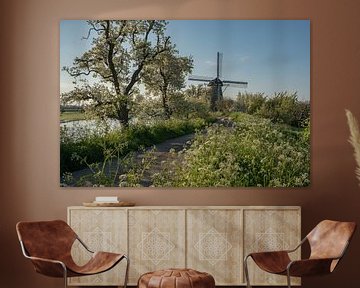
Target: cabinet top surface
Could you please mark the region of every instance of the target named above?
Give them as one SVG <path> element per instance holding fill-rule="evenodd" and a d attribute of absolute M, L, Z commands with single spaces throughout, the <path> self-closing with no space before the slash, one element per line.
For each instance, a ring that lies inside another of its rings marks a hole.
<path fill-rule="evenodd" d="M 247 209 L 245 210 L 257 209 L 261 210 L 262 209 L 268 209 L 291 210 L 300 210 L 302 206 L 143 206 L 121 207 L 95 207 L 75 206 L 69 206 L 68 209 L 128 209 L 137 210 L 135 209 L 144 210 L 158 209 L 171 210 L 188 210 L 192 209 L 196 210 L 207 209 L 217 209 L 226 210 Z"/>

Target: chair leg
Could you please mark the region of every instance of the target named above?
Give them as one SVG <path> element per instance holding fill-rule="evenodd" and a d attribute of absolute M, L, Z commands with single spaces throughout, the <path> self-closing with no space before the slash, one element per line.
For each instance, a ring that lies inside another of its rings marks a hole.
<path fill-rule="evenodd" d="M 126 256 L 123 257 L 126 259 L 126 270 L 125 275 L 124 284 L 123 288 L 127 288 L 128 277 L 129 271 L 129 267 L 130 261 L 128 257 Z"/>
<path fill-rule="evenodd" d="M 251 288 L 249 277 L 248 269 L 247 260 L 250 255 L 247 255 L 244 259 L 244 270 L 245 276 L 247 287 L 247 288 Z"/>
<path fill-rule="evenodd" d="M 288 288 L 291 288 L 291 280 L 290 276 L 289 269 L 287 269 L 287 280 Z"/>
<path fill-rule="evenodd" d="M 66 266 L 62 264 L 63 270 L 64 268 L 64 274 L 63 272 L 64 278 L 64 288 L 67 288 L 68 287 L 67 282 L 67 270 Z"/>

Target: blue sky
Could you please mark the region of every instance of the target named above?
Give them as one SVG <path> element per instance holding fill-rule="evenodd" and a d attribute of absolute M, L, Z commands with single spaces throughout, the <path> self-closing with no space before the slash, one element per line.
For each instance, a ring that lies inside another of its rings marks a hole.
<path fill-rule="evenodd" d="M 219 50 L 223 55 L 222 80 L 249 81 L 248 88 L 228 88 L 225 93 L 225 97 L 231 97 L 236 96 L 238 92 L 262 92 L 270 96 L 277 92 L 286 91 L 298 93 L 298 98 L 302 100 L 308 100 L 310 96 L 310 20 L 171 20 L 168 24 L 166 34 L 171 36 L 172 42 L 176 44 L 180 54 L 185 56 L 192 55 L 194 62 L 194 68 L 192 74 L 212 77 L 216 77 L 216 54 Z M 85 40 L 81 38 L 87 35 L 88 27 L 85 21 L 75 20 L 62 20 L 60 26 L 60 67 L 71 65 L 74 57 L 79 56 L 90 47 L 90 40 Z M 69 91 L 72 87 L 72 79 L 65 72 L 61 71 L 60 91 Z M 189 82 L 189 84 L 196 84 L 201 82 Z"/>

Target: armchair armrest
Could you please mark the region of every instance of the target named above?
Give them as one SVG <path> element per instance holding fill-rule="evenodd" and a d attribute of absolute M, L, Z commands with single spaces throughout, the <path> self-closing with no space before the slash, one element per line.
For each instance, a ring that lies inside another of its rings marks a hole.
<path fill-rule="evenodd" d="M 37 257 L 27 256 L 26 258 L 30 259 L 35 267 L 35 271 L 46 276 L 57 277 L 61 278 L 67 275 L 67 270 L 66 265 L 62 262 L 58 260 L 49 259 Z"/>
<path fill-rule="evenodd" d="M 252 257 L 253 255 L 260 254 L 271 256 L 272 255 L 276 256 L 290 253 L 294 252 L 298 249 L 304 244 L 307 239 L 306 237 L 301 240 L 301 241 L 295 248 L 286 250 L 271 251 L 257 252 L 253 252 L 248 254 L 245 258 L 245 259 L 251 256 Z"/>
<path fill-rule="evenodd" d="M 80 236 L 76 235 L 76 238 L 87 251 L 91 253 L 96 253 L 90 249 L 79 237 Z"/>
<path fill-rule="evenodd" d="M 67 273 L 67 269 L 65 264 L 61 261 L 53 259 L 49 259 L 45 258 L 30 256 L 27 252 L 22 241 L 20 241 L 21 249 L 22 247 L 22 252 L 25 257 L 26 258 L 31 260 L 35 268 L 35 271 L 41 274 L 53 277 L 66 277 Z"/>
<path fill-rule="evenodd" d="M 286 252 L 290 253 L 294 252 L 299 248 L 307 241 L 307 237 L 303 238 L 299 244 L 294 248 L 293 249 L 285 250 Z"/>
<path fill-rule="evenodd" d="M 349 241 L 347 241 L 343 250 L 340 255 L 336 257 L 320 258 L 314 258 L 292 261 L 288 264 L 287 269 L 289 275 L 294 276 L 307 276 L 324 274 L 328 274 L 332 272 L 336 267 L 338 263 L 344 255 L 347 248 L 349 244 Z"/>

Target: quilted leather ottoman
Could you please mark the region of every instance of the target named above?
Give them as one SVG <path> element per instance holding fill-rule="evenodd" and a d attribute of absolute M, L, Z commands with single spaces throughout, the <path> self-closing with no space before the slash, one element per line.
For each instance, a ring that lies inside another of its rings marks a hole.
<path fill-rule="evenodd" d="M 215 288 L 215 281 L 212 275 L 204 272 L 200 272 L 195 270 L 189 269 L 165 269 L 167 270 L 162 270 L 151 272 L 146 273 L 141 276 L 138 281 L 138 288 Z"/>

